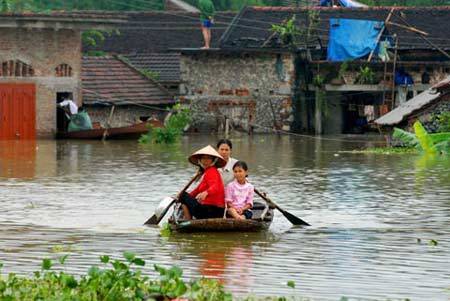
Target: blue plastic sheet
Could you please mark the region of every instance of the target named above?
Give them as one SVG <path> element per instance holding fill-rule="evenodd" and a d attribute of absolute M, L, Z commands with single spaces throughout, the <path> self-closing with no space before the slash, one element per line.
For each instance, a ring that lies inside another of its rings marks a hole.
<path fill-rule="evenodd" d="M 339 4 L 344 7 L 355 8 L 361 7 L 365 7 L 368 5 L 365 5 L 353 0 L 339 0 Z M 320 2 L 320 6 L 330 6 L 332 5 L 332 1 L 330 0 L 321 0 Z"/>
<path fill-rule="evenodd" d="M 367 55 L 377 47 L 377 39 L 380 31 L 384 29 L 384 22 L 362 20 L 344 19 L 330 19 L 330 33 L 327 58 L 330 61 L 344 61 L 351 60 L 363 57 Z"/>

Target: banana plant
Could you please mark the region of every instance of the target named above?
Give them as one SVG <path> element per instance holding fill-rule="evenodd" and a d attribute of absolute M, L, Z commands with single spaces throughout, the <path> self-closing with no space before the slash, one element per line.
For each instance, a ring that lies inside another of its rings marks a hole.
<path fill-rule="evenodd" d="M 414 147 L 423 152 L 430 154 L 450 154 L 450 132 L 437 133 L 429 134 L 420 122 L 421 121 L 416 121 L 413 126 L 414 130 L 414 133 L 411 133 L 398 128 L 394 128 L 393 137 L 403 142 L 407 146 Z"/>

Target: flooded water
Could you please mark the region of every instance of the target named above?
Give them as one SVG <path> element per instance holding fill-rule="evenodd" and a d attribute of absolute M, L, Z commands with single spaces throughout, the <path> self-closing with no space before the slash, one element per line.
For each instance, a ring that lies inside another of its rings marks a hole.
<path fill-rule="evenodd" d="M 225 286 L 237 295 L 294 295 L 320 300 L 339 300 L 343 295 L 351 299 L 378 300 L 409 298 L 413 300 L 450 300 L 450 158 L 424 157 L 416 155 L 372 155 L 341 152 L 372 144 L 281 136 L 234 137 L 234 157 L 247 161 L 250 167 L 250 181 L 259 189 L 265 191 L 283 208 L 309 222 L 313 226 L 306 228 L 294 227 L 278 212 L 269 232 L 254 234 L 195 234 L 173 235 L 169 238 L 160 237 L 159 228 L 142 226 L 163 197 L 173 195 L 186 184 L 196 171 L 186 160 L 186 155 L 206 144 L 214 144 L 217 138 L 213 136 L 185 136 L 180 145 L 167 149 L 156 147 L 143 147 L 132 141 L 85 142 L 73 141 L 0 142 L 0 262 L 4 263 L 3 273 L 14 272 L 26 274 L 38 269 L 44 256 L 54 258 L 70 252 L 65 269 L 78 274 L 86 272 L 89 266 L 99 263 L 99 256 L 105 254 L 120 258 L 123 251 L 133 251 L 147 261 L 146 272 L 153 275 L 152 263 L 182 266 L 187 278 L 196 278 L 202 275 L 223 280 Z M 288 281 L 295 281 L 295 290 L 286 285 Z"/>

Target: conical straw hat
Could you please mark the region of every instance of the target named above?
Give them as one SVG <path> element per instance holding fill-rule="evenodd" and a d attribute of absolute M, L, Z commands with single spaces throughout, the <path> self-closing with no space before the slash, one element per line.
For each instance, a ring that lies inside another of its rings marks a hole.
<path fill-rule="evenodd" d="M 218 168 L 224 167 L 226 164 L 226 162 L 220 154 L 210 145 L 209 145 L 192 154 L 189 158 L 189 162 L 195 165 L 200 166 L 198 161 L 202 155 L 208 155 L 217 158 L 217 163 L 216 161 L 215 166 Z"/>

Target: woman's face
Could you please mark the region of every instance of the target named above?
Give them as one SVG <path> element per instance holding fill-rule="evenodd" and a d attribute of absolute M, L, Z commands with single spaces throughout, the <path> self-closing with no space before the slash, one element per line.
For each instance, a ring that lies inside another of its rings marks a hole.
<path fill-rule="evenodd" d="M 221 156 L 226 160 L 224 161 L 228 161 L 231 155 L 231 149 L 228 144 L 224 143 L 220 145 L 219 146 L 218 151 Z"/>
<path fill-rule="evenodd" d="M 212 165 L 213 161 L 214 160 L 212 156 L 206 155 L 202 155 L 199 160 L 199 163 L 205 168 L 206 168 Z"/>

